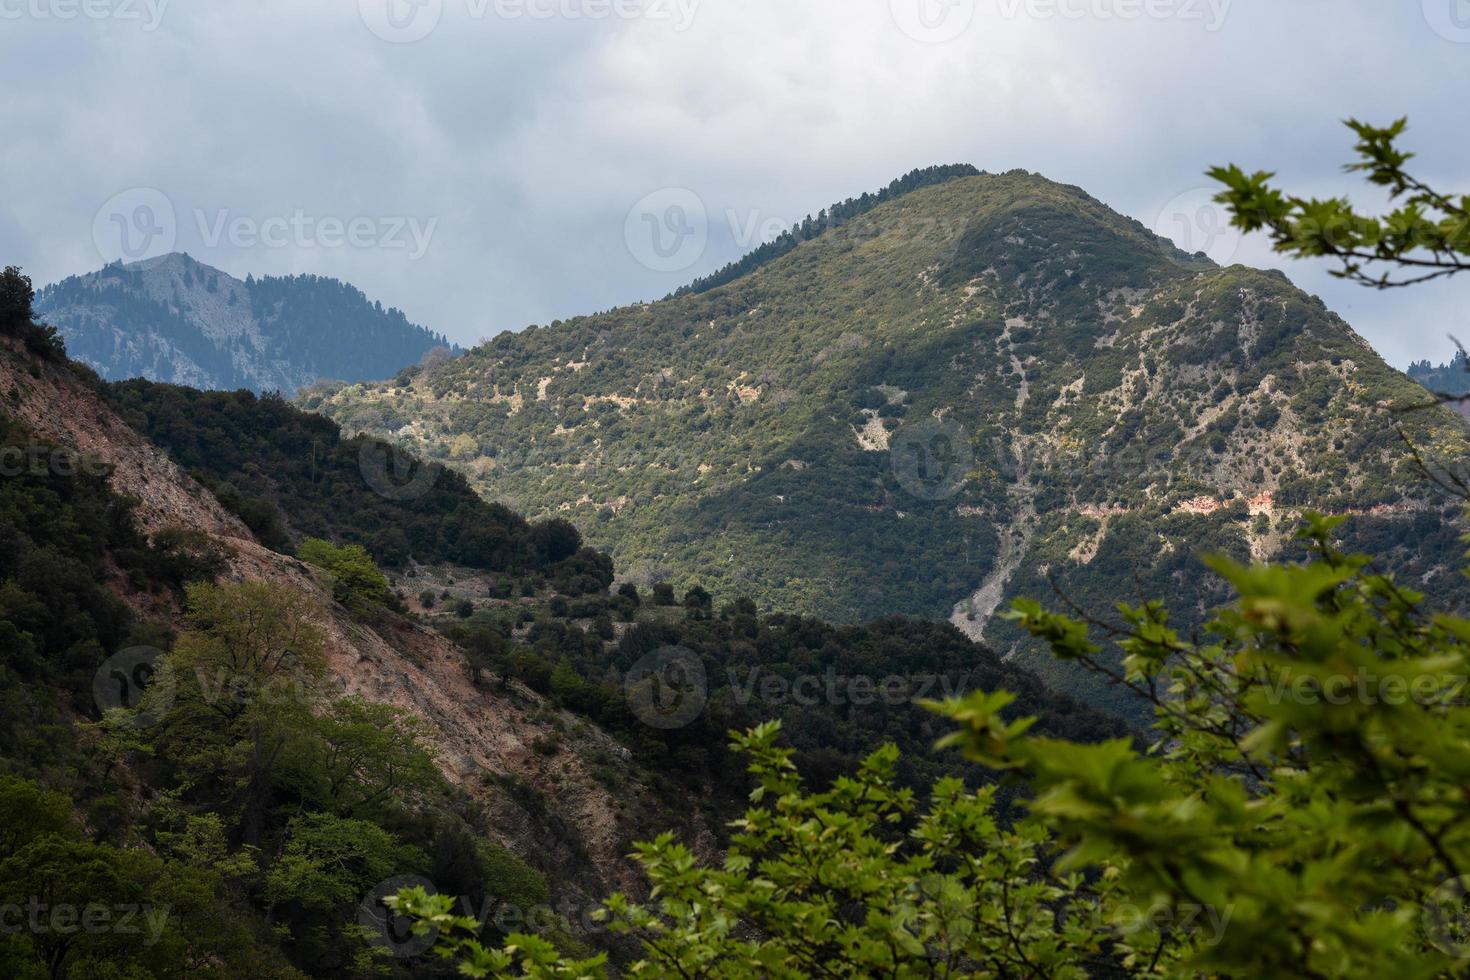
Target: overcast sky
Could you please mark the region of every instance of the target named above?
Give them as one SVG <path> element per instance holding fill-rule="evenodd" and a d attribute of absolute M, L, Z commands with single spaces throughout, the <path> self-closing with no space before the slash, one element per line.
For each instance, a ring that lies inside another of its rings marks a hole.
<path fill-rule="evenodd" d="M 964 161 L 994 172 L 1020 167 L 1080 186 L 1113 207 L 1220 259 L 1278 266 L 1341 313 L 1394 364 L 1450 354 L 1449 333 L 1470 342 L 1470 278 L 1383 294 L 1329 279 L 1324 270 L 1276 260 L 1259 243 L 1220 233 L 1202 172 L 1214 162 L 1277 170 L 1294 191 L 1360 194 L 1360 181 L 1339 172 L 1352 140 L 1338 120 L 1351 115 L 1382 122 L 1408 113 L 1417 172 L 1454 190 L 1470 188 L 1470 2 L 1463 0 L 815 0 L 0 0 L 0 175 L 0 261 L 21 265 L 40 283 L 174 247 L 237 275 L 309 272 L 340 277 L 460 343 L 662 294 L 733 259 L 785 224 L 918 166 Z"/>

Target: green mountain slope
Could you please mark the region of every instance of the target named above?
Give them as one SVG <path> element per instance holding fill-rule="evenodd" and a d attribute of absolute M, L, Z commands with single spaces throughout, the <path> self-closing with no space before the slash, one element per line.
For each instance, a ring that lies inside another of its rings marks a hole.
<path fill-rule="evenodd" d="M 131 425 L 202 482 L 271 549 L 290 552 L 308 536 L 362 545 L 384 566 L 397 569 L 410 562 L 455 564 L 543 584 L 547 579 L 569 594 L 606 590 L 613 577 L 608 557 L 582 548 L 578 532 L 564 521 L 552 520 L 532 526 L 515 513 L 479 498 L 458 474 L 397 457 L 387 445 L 364 439 L 345 439 L 332 421 L 296 409 L 278 397 L 258 398 L 248 391 L 212 392 L 137 380 L 104 385 L 102 394 Z"/>
<path fill-rule="evenodd" d="M 0 977 L 426 978 L 461 975 L 387 915 L 381 896 L 420 883 L 480 914 L 486 943 L 531 931 L 569 956 L 604 949 L 625 969 L 639 948 L 586 916 L 614 888 L 648 895 L 629 853 L 635 841 L 675 833 L 704 861 L 717 860 L 751 784 L 727 745 L 728 729 L 779 716 L 809 777 L 825 782 L 889 739 L 915 755 L 897 774 L 907 785 L 943 774 L 995 779 L 956 753 L 929 755 L 936 733 L 912 697 L 1005 687 L 1052 737 L 1098 739 L 1124 734 L 1123 726 L 1049 690 L 1026 671 L 967 641 L 951 625 L 898 620 L 842 628 L 696 594 L 680 608 L 660 589 L 648 597 L 564 574 L 577 558 L 604 570 L 557 521 L 533 525 L 480 499 L 457 477 L 417 464 L 392 487 L 360 463 L 382 448 L 275 399 L 135 382 L 110 385 L 67 356 L 50 328 L 34 323 L 30 282 L 11 267 L 0 270 L 0 831 L 0 910 L 26 907 L 57 926 L 25 928 L 13 910 L 0 934 Z M 318 565 L 321 547 L 285 556 L 308 533 L 394 555 L 393 526 L 416 561 L 391 569 L 398 587 L 435 580 L 428 603 L 339 601 L 344 565 Z M 665 679 L 682 692 L 674 701 L 653 692 Z M 82 918 L 118 928 L 67 929 Z"/>
<path fill-rule="evenodd" d="M 1398 416 L 1392 406 L 1423 399 L 1417 386 L 1385 364 L 1349 326 L 1280 275 L 1190 257 L 1077 189 L 1020 171 L 953 179 L 893 199 L 718 288 L 501 336 L 438 370 L 315 391 L 305 402 L 354 430 L 394 436 L 461 469 L 481 492 L 531 514 L 570 517 L 633 578 L 701 582 L 718 592 L 750 594 L 760 604 L 854 622 L 900 612 L 946 618 L 1007 652 L 1020 638 L 991 614 L 1014 594 L 1048 594 L 1054 578 L 1086 607 L 1106 614 L 1116 599 L 1158 594 L 1202 616 L 1217 592 L 1194 558 L 1202 548 L 1263 557 L 1280 553 L 1303 507 L 1355 512 L 1354 535 L 1382 546 L 1412 585 L 1459 590 L 1454 510 L 1422 481 L 1394 427 L 1399 424 L 1435 459 L 1463 459 L 1465 431 L 1447 410 Z"/>

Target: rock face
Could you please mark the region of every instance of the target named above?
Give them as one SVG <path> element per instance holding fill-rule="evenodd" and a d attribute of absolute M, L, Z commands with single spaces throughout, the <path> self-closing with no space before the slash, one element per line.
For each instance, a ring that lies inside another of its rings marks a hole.
<path fill-rule="evenodd" d="M 950 618 L 1003 651 L 1025 656 L 1022 639 L 993 613 L 1019 594 L 1054 600 L 1053 582 L 1084 607 L 1106 616 L 1118 600 L 1160 596 L 1192 623 L 1224 594 L 1196 559 L 1202 549 L 1261 559 L 1282 553 L 1304 508 L 1355 513 L 1347 533 L 1417 588 L 1461 591 L 1455 508 L 1422 479 L 1397 427 L 1436 460 L 1461 460 L 1467 447 L 1463 425 L 1447 410 L 1397 414 L 1394 407 L 1422 401 L 1422 390 L 1383 362 L 1347 324 L 1282 276 L 1186 254 L 1077 189 L 1022 172 L 957 178 L 897 197 L 714 289 L 501 336 L 446 366 L 391 384 L 341 386 L 306 400 L 350 429 L 397 437 L 429 454 L 451 459 L 488 495 L 528 513 L 569 515 L 627 571 L 845 621 L 901 613 Z"/>
<path fill-rule="evenodd" d="M 386 377 L 448 342 L 442 337 L 408 322 L 401 312 L 371 302 L 353 287 L 334 280 L 309 276 L 239 280 L 177 252 L 129 265 L 114 264 L 89 275 L 72 277 L 44 289 L 37 297 L 36 314 L 61 331 L 72 357 L 87 363 L 109 380 L 138 377 L 208 389 L 295 390 L 326 378 L 350 381 Z"/>
<path fill-rule="evenodd" d="M 631 825 L 630 811 L 669 813 L 667 801 L 650 794 L 632 768 L 616 799 L 589 771 L 585 756 L 626 754 L 618 743 L 592 724 L 577 724 L 571 734 L 557 733 L 567 726 L 539 695 L 515 683 L 493 691 L 475 685 L 464 652 L 440 634 L 403 619 L 371 626 L 355 619 L 332 600 L 330 589 L 310 566 L 267 549 L 203 487 L 121 420 L 85 381 L 66 366 L 29 357 L 15 340 L 0 338 L 0 401 L 41 440 L 64 451 L 79 466 L 81 455 L 112 467 L 111 488 L 138 501 L 134 517 L 149 536 L 171 528 L 206 532 L 226 562 L 225 579 L 278 582 L 304 594 L 318 607 L 334 689 L 408 709 L 429 723 L 441 772 L 488 808 L 504 832 L 501 841 L 557 882 L 562 900 L 585 904 L 616 889 L 638 891 L 642 880 L 627 856 L 631 842 L 649 829 Z M 113 583 L 126 600 L 155 618 L 178 616 L 160 597 L 133 594 L 123 580 Z M 496 779 L 537 788 L 545 797 L 536 803 L 515 798 L 496 787 Z M 533 742 L 555 736 L 568 748 L 552 757 L 533 751 Z M 692 816 L 684 828 L 688 839 L 709 844 L 711 833 Z M 547 810 L 559 815 L 554 824 L 544 816 Z"/>

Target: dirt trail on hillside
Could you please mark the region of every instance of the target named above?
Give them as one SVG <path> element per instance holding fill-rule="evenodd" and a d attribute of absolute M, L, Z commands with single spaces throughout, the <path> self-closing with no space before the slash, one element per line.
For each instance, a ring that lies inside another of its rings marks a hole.
<path fill-rule="evenodd" d="M 1023 467 L 1018 473 L 1017 483 L 1010 493 L 1014 506 L 1010 522 L 1000 530 L 998 547 L 995 561 L 979 587 L 968 597 L 955 605 L 949 621 L 975 642 L 983 642 L 985 627 L 1004 599 L 1006 586 L 1028 553 L 1037 524 L 1037 512 L 1035 506 L 1036 488 L 1031 484 L 1029 470 L 1024 468 L 1027 453 L 1017 448 L 1017 460 Z"/>

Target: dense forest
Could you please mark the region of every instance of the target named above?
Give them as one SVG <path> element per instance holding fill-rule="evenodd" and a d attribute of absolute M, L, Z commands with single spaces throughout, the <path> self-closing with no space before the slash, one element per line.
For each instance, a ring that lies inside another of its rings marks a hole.
<path fill-rule="evenodd" d="M 576 593 L 606 589 L 613 577 L 609 558 L 582 546 L 579 532 L 566 521 L 554 519 L 531 524 L 505 507 L 481 499 L 458 473 L 403 455 L 386 444 L 366 437 L 344 438 L 335 422 L 293 407 L 278 396 L 257 396 L 248 391 L 210 392 L 137 380 L 110 384 L 103 390 L 122 416 L 214 491 L 270 548 L 288 551 L 309 536 L 362 545 L 379 563 L 394 569 L 409 563 L 453 563 L 481 570 L 554 580 L 558 587 Z"/>
<path fill-rule="evenodd" d="M 922 787 L 944 774 L 977 779 L 981 771 L 955 757 L 937 757 L 926 752 L 936 736 L 930 719 L 914 702 L 1002 688 L 1017 693 L 1020 709 L 1037 716 L 1039 729 L 1058 737 L 1091 742 L 1127 734 L 1124 724 L 1071 698 L 1054 694 L 1025 670 L 1007 664 L 948 625 L 898 617 L 863 626 L 835 626 L 809 617 L 760 614 L 748 598 L 718 601 L 698 586 L 679 599 L 666 585 L 644 593 L 626 583 L 614 595 L 490 605 L 466 615 L 442 614 L 435 622 L 470 653 L 484 684 L 514 679 L 618 733 L 648 766 L 682 778 L 714 781 L 730 764 L 724 733 L 779 718 L 804 770 L 821 782 L 851 770 L 874 746 L 891 741 L 906 752 L 897 777 L 905 786 Z M 664 655 L 698 676 L 702 710 L 687 722 L 667 729 L 650 726 L 629 701 L 629 682 L 640 666 Z"/>
<path fill-rule="evenodd" d="M 452 348 L 445 336 L 410 322 L 402 311 L 370 300 L 355 286 L 332 278 L 312 275 L 247 277 L 245 281 L 256 320 L 281 356 L 303 365 L 312 365 L 320 377 L 347 380 L 386 378 L 405 365 L 415 363 L 433 348 Z"/>

